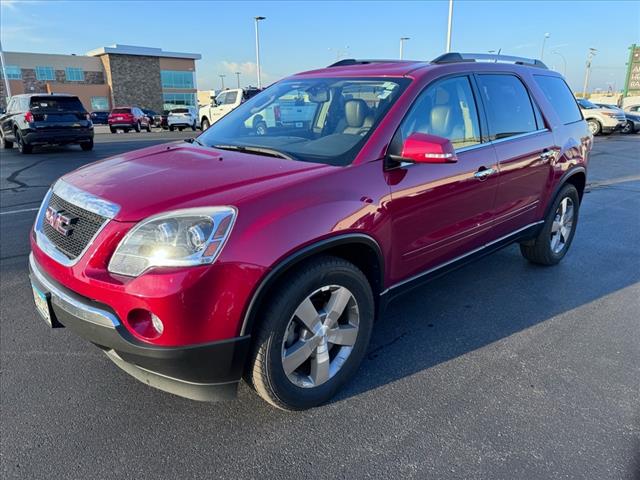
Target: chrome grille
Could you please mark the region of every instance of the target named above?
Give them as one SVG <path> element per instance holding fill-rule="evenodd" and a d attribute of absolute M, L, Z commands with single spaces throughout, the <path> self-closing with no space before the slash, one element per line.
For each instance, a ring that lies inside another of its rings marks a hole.
<path fill-rule="evenodd" d="M 59 211 L 63 211 L 77 218 L 70 235 L 65 235 L 57 231 L 45 221 L 42 224 L 42 231 L 51 243 L 68 258 L 72 260 L 78 257 L 83 251 L 105 222 L 107 218 L 73 204 L 52 193 L 48 206 L 53 208 Z"/>

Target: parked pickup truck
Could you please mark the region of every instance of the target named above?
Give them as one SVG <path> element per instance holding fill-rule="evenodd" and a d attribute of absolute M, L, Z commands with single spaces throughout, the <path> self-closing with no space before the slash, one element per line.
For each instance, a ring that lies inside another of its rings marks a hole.
<path fill-rule="evenodd" d="M 212 124 L 216 122 L 221 118 L 239 106 L 243 102 L 257 94 L 260 90 L 256 88 L 243 88 L 238 89 L 228 89 L 221 92 L 218 95 L 210 104 L 200 107 L 199 112 L 199 116 L 201 128 L 204 131 Z"/>

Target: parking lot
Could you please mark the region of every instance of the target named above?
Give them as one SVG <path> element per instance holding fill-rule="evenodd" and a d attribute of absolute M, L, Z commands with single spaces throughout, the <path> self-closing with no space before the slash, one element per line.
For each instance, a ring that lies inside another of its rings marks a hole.
<path fill-rule="evenodd" d="M 550 269 L 527 264 L 514 245 L 396 300 L 376 326 L 368 354 L 356 378 L 329 405 L 305 412 L 288 413 L 271 408 L 243 384 L 237 401 L 213 404 L 197 403 L 146 387 L 121 371 L 96 348 L 65 330 L 49 330 L 35 312 L 27 271 L 28 232 L 43 194 L 57 177 L 84 164 L 136 148 L 192 136 L 195 132 L 159 132 L 97 135 L 93 152 L 83 152 L 77 147 L 51 148 L 20 156 L 17 151 L 2 151 L 0 166 L 0 360 L 2 478 L 332 478 L 476 478 L 535 479 L 562 478 L 601 479 L 640 478 L 640 144 L 640 135 L 596 137 L 579 225 L 571 251 L 561 264 Z"/>

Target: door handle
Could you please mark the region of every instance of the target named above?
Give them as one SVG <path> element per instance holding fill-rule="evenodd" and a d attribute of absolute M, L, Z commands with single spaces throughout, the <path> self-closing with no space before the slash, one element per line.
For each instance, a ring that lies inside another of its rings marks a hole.
<path fill-rule="evenodd" d="M 554 150 L 550 150 L 546 149 L 540 154 L 540 158 L 543 160 L 547 160 L 552 159 L 555 157 L 555 152 Z"/>
<path fill-rule="evenodd" d="M 478 171 L 474 173 L 474 177 L 480 180 L 484 180 L 495 172 L 494 168 L 489 168 L 481 167 Z"/>

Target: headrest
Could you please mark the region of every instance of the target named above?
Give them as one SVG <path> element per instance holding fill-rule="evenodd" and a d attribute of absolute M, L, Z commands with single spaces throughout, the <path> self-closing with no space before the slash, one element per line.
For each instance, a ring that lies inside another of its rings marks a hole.
<path fill-rule="evenodd" d="M 365 101 L 361 99 L 350 99 L 345 102 L 345 117 L 346 123 L 348 127 L 362 127 L 366 117 L 369 113 L 369 108 Z"/>
<path fill-rule="evenodd" d="M 431 133 L 435 135 L 440 136 L 446 137 L 448 133 L 450 128 L 451 110 L 450 106 L 446 105 L 440 105 L 432 107 L 431 112 Z"/>

